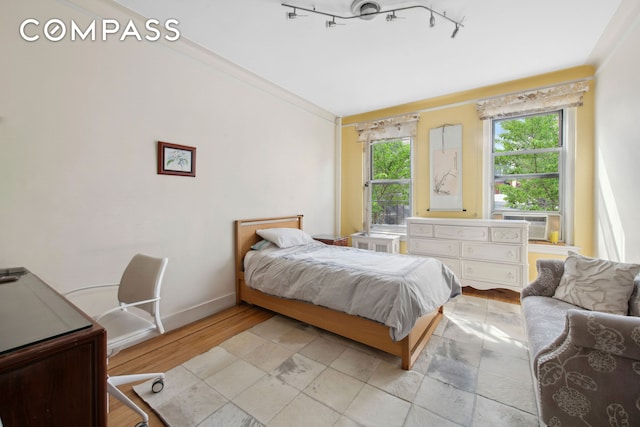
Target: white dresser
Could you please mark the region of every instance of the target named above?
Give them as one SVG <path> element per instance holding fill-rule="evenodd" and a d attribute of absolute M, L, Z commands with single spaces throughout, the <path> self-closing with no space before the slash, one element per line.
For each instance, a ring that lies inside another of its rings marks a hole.
<path fill-rule="evenodd" d="M 412 217 L 407 220 L 407 253 L 415 255 L 429 256 L 439 259 L 453 271 L 460 280 L 463 286 L 469 286 L 482 290 L 498 288 L 509 289 L 518 292 L 528 283 L 528 249 L 528 221 L 459 219 L 437 219 Z"/>

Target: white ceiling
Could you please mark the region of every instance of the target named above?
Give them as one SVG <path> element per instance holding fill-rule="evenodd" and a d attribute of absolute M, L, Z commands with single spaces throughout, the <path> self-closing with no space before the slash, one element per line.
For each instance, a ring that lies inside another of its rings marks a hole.
<path fill-rule="evenodd" d="M 346 116 L 590 63 L 594 60 L 591 54 L 622 0 L 435 0 L 428 2 L 380 0 L 383 9 L 421 4 L 446 13 L 452 19 L 463 20 L 464 28 L 452 39 L 453 24 L 441 18 L 430 29 L 428 10 L 416 9 L 396 13 L 403 18 L 388 24 L 383 13 L 370 21 L 351 19 L 331 30 L 325 26 L 326 17 L 314 14 L 293 20 L 286 19 L 287 9 L 276 0 L 115 0 L 145 17 L 163 19 L 176 18 L 182 35 L 238 65 L 338 116 Z M 287 0 L 284 2 L 342 15 L 349 15 L 352 0 Z"/>

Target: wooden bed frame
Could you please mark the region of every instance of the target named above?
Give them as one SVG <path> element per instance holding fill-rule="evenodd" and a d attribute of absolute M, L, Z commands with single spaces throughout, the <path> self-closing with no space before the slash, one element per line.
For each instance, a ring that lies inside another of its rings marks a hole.
<path fill-rule="evenodd" d="M 400 357 L 403 369 L 409 370 L 418 357 L 443 316 L 442 307 L 430 314 L 421 317 L 407 337 L 395 343 L 391 338 L 388 327 L 380 323 L 353 315 L 305 302 L 272 296 L 248 287 L 244 281 L 243 260 L 250 247 L 261 239 L 255 232 L 259 229 L 279 227 L 297 228 L 302 229 L 302 215 L 288 217 L 237 220 L 235 225 L 236 243 L 236 300 L 238 305 L 244 302 L 262 307 L 280 314 L 337 334 L 369 346 Z"/>

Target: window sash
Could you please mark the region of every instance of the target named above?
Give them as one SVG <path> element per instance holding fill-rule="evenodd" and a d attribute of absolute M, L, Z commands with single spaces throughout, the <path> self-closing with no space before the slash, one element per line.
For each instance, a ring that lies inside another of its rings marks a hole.
<path fill-rule="evenodd" d="M 496 213 L 514 212 L 527 213 L 541 213 L 546 211 L 511 208 L 504 208 L 496 207 L 496 201 L 495 196 L 497 188 L 496 182 L 508 180 L 524 180 L 539 179 L 558 178 L 558 211 L 547 211 L 556 214 L 563 215 L 564 211 L 564 176 L 563 172 L 564 156 L 564 130 L 565 124 L 562 110 L 531 114 L 526 114 L 504 118 L 496 118 L 491 120 L 491 159 L 492 175 L 490 205 L 491 212 Z M 553 147 L 504 151 L 496 151 L 496 123 L 514 120 L 525 119 L 529 117 L 552 115 L 558 115 L 558 145 Z M 509 156 L 513 157 L 540 154 L 545 153 L 558 153 L 557 166 L 557 171 L 549 172 L 532 173 L 496 174 L 497 165 L 496 158 Z"/>
<path fill-rule="evenodd" d="M 406 222 L 406 218 L 410 216 L 411 208 L 411 184 L 410 180 L 378 180 L 371 182 L 371 225 L 376 228 L 381 227 L 402 227 Z M 384 186 L 386 185 L 398 186 L 393 188 L 406 191 L 406 195 L 402 193 L 399 198 L 397 194 L 381 195 L 374 200 L 375 186 Z M 374 212 L 374 203 L 378 208 L 380 212 Z M 391 219 L 391 223 L 387 222 Z"/>
<path fill-rule="evenodd" d="M 380 232 L 403 233 L 406 229 L 406 218 L 410 216 L 413 208 L 413 178 L 414 174 L 413 165 L 414 148 L 413 143 L 413 137 L 408 136 L 393 138 L 388 138 L 377 140 L 370 140 L 366 146 L 365 155 L 367 160 L 365 163 L 367 167 L 365 173 L 365 221 L 364 228 L 366 233 L 373 231 Z M 381 184 L 393 184 L 408 185 L 408 212 L 402 224 L 377 224 L 373 222 L 373 186 Z M 386 179 L 373 179 L 372 176 L 374 167 L 373 164 L 373 145 L 402 140 L 407 141 L 410 147 L 409 153 L 410 167 L 410 175 L 408 178 Z"/>

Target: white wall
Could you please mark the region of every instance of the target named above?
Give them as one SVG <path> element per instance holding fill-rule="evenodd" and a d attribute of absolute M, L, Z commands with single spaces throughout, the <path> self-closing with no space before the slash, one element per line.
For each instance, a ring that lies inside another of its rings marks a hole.
<path fill-rule="evenodd" d="M 596 249 L 598 256 L 609 259 L 636 263 L 640 262 L 640 223 L 638 219 L 640 211 L 640 175 L 638 171 L 640 164 L 640 79 L 637 74 L 640 67 L 640 9 L 637 4 L 624 14 L 625 25 L 618 25 L 609 29 L 619 33 L 616 41 L 598 69 L 596 76 L 596 117 L 595 124 L 596 146 L 595 160 L 596 166 L 596 186 L 595 191 L 597 227 L 596 234 Z"/>
<path fill-rule="evenodd" d="M 174 43 L 110 39 L 105 41 L 73 40 L 24 42 L 17 28 L 25 18 L 37 18 L 42 24 L 52 18 L 87 24 L 94 19 L 115 18 L 126 24 L 130 16 L 126 9 L 104 0 L 91 0 L 73 3 L 60 0 L 3 0 L 0 10 L 0 225 L 0 266 L 26 266 L 60 291 L 92 283 L 116 282 L 129 259 L 137 252 L 170 257 L 164 284 L 162 310 L 169 329 L 235 303 L 233 244 L 233 220 L 305 213 L 305 229 L 312 233 L 331 233 L 335 228 L 335 117 L 205 52 L 184 39 Z M 156 175 L 156 145 L 158 140 L 197 147 L 197 178 Z"/>

